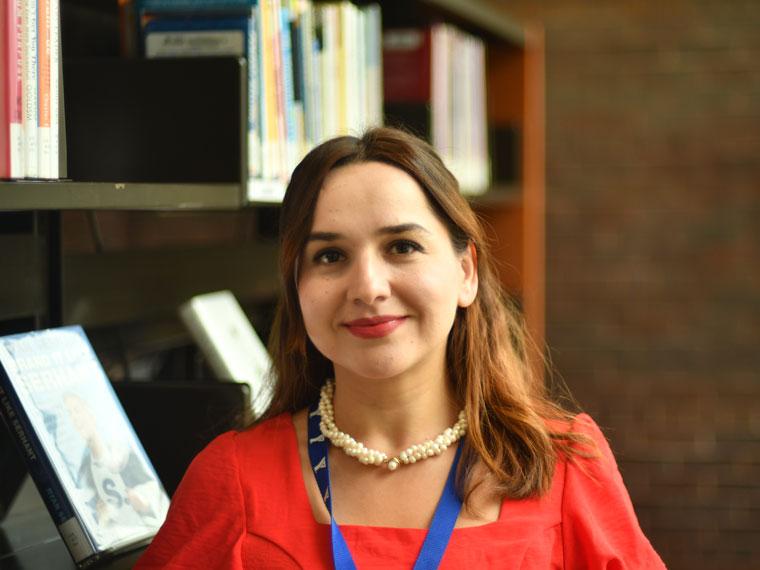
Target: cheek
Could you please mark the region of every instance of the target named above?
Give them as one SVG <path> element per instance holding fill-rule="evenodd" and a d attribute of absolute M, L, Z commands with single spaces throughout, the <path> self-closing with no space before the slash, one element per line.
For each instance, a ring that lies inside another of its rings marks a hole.
<path fill-rule="evenodd" d="M 441 322 L 442 326 L 452 319 L 458 303 L 459 282 L 460 276 L 445 264 L 431 264 L 426 271 L 417 272 L 413 278 L 407 281 L 407 290 L 408 298 L 421 308 L 424 308 L 429 317 Z"/>
<path fill-rule="evenodd" d="M 313 280 L 309 280 L 299 284 L 298 291 L 300 306 L 307 332 L 309 332 L 321 323 L 325 322 L 330 309 L 330 293 L 328 288 L 322 283 Z"/>

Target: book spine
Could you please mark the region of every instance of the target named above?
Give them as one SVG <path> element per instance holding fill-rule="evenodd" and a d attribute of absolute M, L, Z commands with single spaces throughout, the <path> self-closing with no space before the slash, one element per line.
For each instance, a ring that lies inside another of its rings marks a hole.
<path fill-rule="evenodd" d="M 262 154 L 261 141 L 262 137 L 260 116 L 261 108 L 259 103 L 261 76 L 259 67 L 260 59 L 259 49 L 260 39 L 258 30 L 260 18 L 258 8 L 253 8 L 248 21 L 247 46 L 247 65 L 248 99 L 247 103 L 248 111 L 248 174 L 250 178 L 259 178 L 262 174 Z"/>
<path fill-rule="evenodd" d="M 50 153 L 49 174 L 51 179 L 58 179 L 60 175 L 59 163 L 61 154 L 60 149 L 60 85 L 60 69 L 61 65 L 60 56 L 60 0 L 50 0 Z"/>
<path fill-rule="evenodd" d="M 38 119 L 39 123 L 38 132 L 38 177 L 43 178 L 50 178 L 50 167 L 51 157 L 50 153 L 51 99 L 50 70 L 51 66 L 50 37 L 51 30 L 50 9 L 51 0 L 38 0 L 37 8 L 38 14 L 37 41 L 38 65 Z"/>
<path fill-rule="evenodd" d="M 291 32 L 291 17 L 289 7 L 283 6 L 280 11 L 280 24 L 282 73 L 282 96 L 285 138 L 285 168 L 284 177 L 296 167 L 297 145 L 296 104 L 295 100 L 293 50 Z"/>
<path fill-rule="evenodd" d="M 76 515 L 75 511 L 60 482 L 27 415 L 4 369 L 0 366 L 0 415 L 6 424 L 25 460 L 29 471 L 49 512 L 74 560 L 79 564 L 95 555 L 96 551 L 88 536 Z"/>
<path fill-rule="evenodd" d="M 256 5 L 257 0 L 135 0 L 138 13 L 153 11 L 183 13 L 217 11 L 247 10 Z"/>
<path fill-rule="evenodd" d="M 38 174 L 38 86 L 37 81 L 38 77 L 37 28 L 37 9 L 36 0 L 24 0 L 24 50 L 23 97 L 25 144 L 25 177 L 36 178 Z"/>
<path fill-rule="evenodd" d="M 0 52 L 0 69 L 4 70 L 0 76 L 0 86 L 2 90 L 0 101 L 2 108 L 0 115 L 0 127 L 3 131 L 0 137 L 1 157 L 0 178 L 23 178 L 25 174 L 25 149 L 23 123 L 24 109 L 23 105 L 24 41 L 24 8 L 23 0 L 8 0 L 1 5 L 3 20 L 0 24 L 0 41 L 2 45 Z"/>
<path fill-rule="evenodd" d="M 275 142 L 277 150 L 277 179 L 284 180 L 288 176 L 287 169 L 287 135 L 284 86 L 282 41 L 281 14 L 282 9 L 280 0 L 272 0 L 272 47 L 274 66 L 275 106 L 276 112 L 275 116 L 276 132 Z"/>
<path fill-rule="evenodd" d="M 365 31 L 367 82 L 367 103 L 369 124 L 373 126 L 383 125 L 383 103 L 382 99 L 383 89 L 382 37 L 381 18 L 381 13 L 379 5 L 373 4 L 363 8 L 365 15 Z"/>
<path fill-rule="evenodd" d="M 301 2 L 299 29 L 300 38 L 299 42 L 302 86 L 303 93 L 304 123 L 304 148 L 302 153 L 307 152 L 317 141 L 316 130 L 314 123 L 315 119 L 314 74 L 314 41 L 313 9 L 310 2 Z"/>
<path fill-rule="evenodd" d="M 0 178 L 10 178 L 10 100 L 9 95 L 10 71 L 6 71 L 11 51 L 9 38 L 10 34 L 9 30 L 12 20 L 9 13 L 13 2 L 0 3 Z"/>
<path fill-rule="evenodd" d="M 272 0 L 261 0 L 260 7 L 260 67 L 261 77 L 260 116 L 262 123 L 262 174 L 265 179 L 274 179 L 276 172 L 275 162 L 276 156 L 277 129 L 276 118 L 276 100 L 273 45 L 272 34 Z"/>
<path fill-rule="evenodd" d="M 344 2 L 337 4 L 336 19 L 335 70 L 337 79 L 336 116 L 336 134 L 341 135 L 348 134 L 348 99 L 347 94 L 348 72 L 349 74 L 347 43 L 349 39 L 348 20 L 348 5 Z"/>
<path fill-rule="evenodd" d="M 336 87 L 337 71 L 337 7 L 331 4 L 319 5 L 319 14 L 321 23 L 322 39 L 322 47 L 320 71 L 320 95 L 322 111 L 322 138 L 328 138 L 338 135 L 337 104 L 337 91 Z"/>

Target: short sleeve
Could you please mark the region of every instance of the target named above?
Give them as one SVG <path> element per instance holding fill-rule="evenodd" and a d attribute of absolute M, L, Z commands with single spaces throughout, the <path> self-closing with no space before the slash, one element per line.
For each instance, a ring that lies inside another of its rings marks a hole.
<path fill-rule="evenodd" d="M 214 440 L 193 460 L 175 493 L 165 522 L 149 547 L 134 567 L 138 570 L 168 569 L 173 570 L 222 568 L 236 570 L 242 570 L 242 544 L 245 531 L 244 503 L 241 489 L 236 451 L 236 432 L 227 432 Z"/>
<path fill-rule="evenodd" d="M 629 496 L 608 443 L 599 428 L 589 416 L 582 414 L 577 417 L 574 430 L 586 434 L 594 440 L 600 453 L 600 457 L 589 459 L 579 458 L 567 462 L 562 503 L 562 527 L 565 568 L 573 568 L 617 570 L 632 569 L 661 569 L 666 567 L 641 530 Z"/>

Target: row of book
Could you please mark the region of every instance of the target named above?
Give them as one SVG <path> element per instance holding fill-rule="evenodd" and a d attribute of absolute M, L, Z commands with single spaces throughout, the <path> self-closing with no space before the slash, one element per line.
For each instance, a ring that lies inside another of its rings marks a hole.
<path fill-rule="evenodd" d="M 72 326 L 0 337 L 0 430 L 6 429 L 26 462 L 26 466 L 76 566 L 85 567 L 149 541 L 164 521 L 170 501 L 165 489 L 173 490 L 198 448 L 198 441 L 208 441 L 225 425 L 223 417 L 202 418 L 211 411 L 198 409 L 198 390 L 170 391 L 160 390 L 162 382 L 110 383 L 82 327 Z M 271 363 L 269 355 L 231 291 L 222 291 L 195 296 L 180 307 L 179 314 L 220 380 L 226 380 L 224 390 L 204 391 L 206 396 L 219 400 L 225 410 L 258 416 L 266 409 L 272 393 L 266 380 Z M 137 434 L 147 406 L 132 407 L 132 415 L 127 415 L 130 393 L 144 399 L 164 395 L 158 416 L 144 418 L 152 429 L 143 432 L 143 442 Z M 172 441 L 164 421 L 167 408 L 172 412 L 171 424 L 182 424 L 183 404 L 199 417 Z M 164 442 L 152 448 L 159 453 L 149 458 L 149 444 L 158 439 Z M 139 390 L 154 385 L 159 390 Z M 0 522 L 5 513 L 0 502 Z M 9 440 L 0 436 L 0 447 Z M 163 433 L 155 433 L 159 424 Z"/>
<path fill-rule="evenodd" d="M 273 187 L 267 181 L 284 182 L 300 159 L 318 142 L 334 136 L 360 133 L 369 126 L 382 124 L 381 9 L 376 5 L 359 7 L 347 1 L 315 4 L 308 0 L 137 0 L 135 7 L 143 56 L 150 58 L 171 57 L 238 56 L 247 58 L 248 80 L 248 177 L 254 184 L 250 199 L 270 199 Z"/>
<path fill-rule="evenodd" d="M 482 40 L 447 24 L 437 24 L 425 29 L 392 29 L 385 32 L 383 41 L 384 89 L 386 117 L 390 122 L 411 126 L 428 138 L 459 181 L 462 192 L 468 194 L 479 194 L 486 191 L 491 182 L 491 169 L 488 146 L 485 61 L 485 46 Z"/>
<path fill-rule="evenodd" d="M 61 174 L 59 163 L 61 138 L 59 133 L 61 96 L 60 45 L 60 0 L 4 0 L 0 5 L 0 178 L 58 179 Z"/>

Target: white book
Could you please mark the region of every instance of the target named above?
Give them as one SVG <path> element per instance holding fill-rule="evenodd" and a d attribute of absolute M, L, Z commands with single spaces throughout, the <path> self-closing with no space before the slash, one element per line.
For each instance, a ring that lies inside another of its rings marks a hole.
<path fill-rule="evenodd" d="M 37 20 L 37 0 L 24 0 L 24 26 L 23 30 L 24 44 L 23 75 L 23 90 L 22 94 L 25 141 L 25 176 L 29 178 L 38 178 L 38 103 Z"/>
<path fill-rule="evenodd" d="M 271 360 L 267 351 L 235 297 L 229 290 L 195 296 L 179 308 L 180 318 L 187 327 L 208 361 L 214 373 L 220 380 L 241 382 L 249 384 L 252 398 L 251 407 L 253 413 L 256 417 L 265 411 L 271 398 L 271 387 L 268 381 L 271 365 Z"/>
<path fill-rule="evenodd" d="M 367 127 L 383 125 L 383 93 L 382 70 L 382 44 L 381 13 L 379 5 L 373 4 L 362 8 L 364 15 L 364 34 L 366 81 L 365 94 L 367 114 Z"/>

